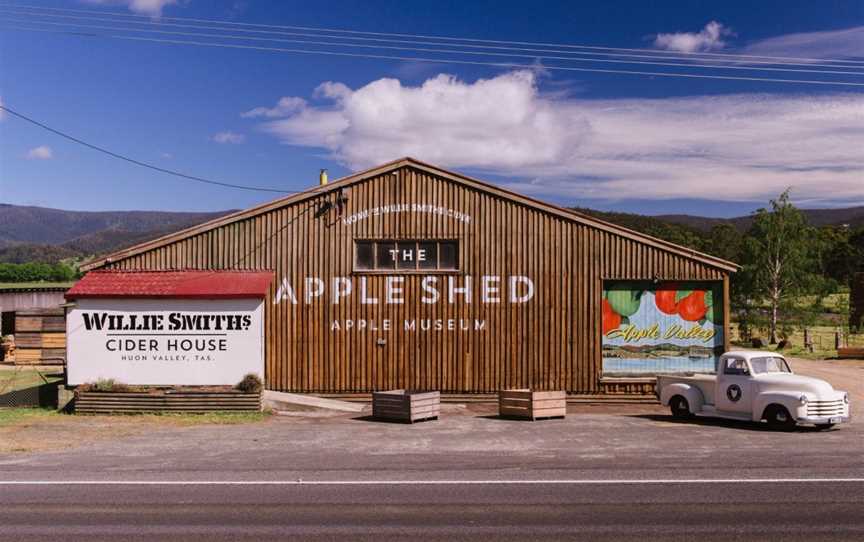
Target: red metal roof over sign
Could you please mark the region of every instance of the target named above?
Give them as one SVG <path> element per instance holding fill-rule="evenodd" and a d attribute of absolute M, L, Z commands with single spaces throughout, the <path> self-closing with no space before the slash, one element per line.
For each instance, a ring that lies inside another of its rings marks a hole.
<path fill-rule="evenodd" d="M 211 299 L 240 298 L 265 297 L 274 273 L 268 271 L 210 271 L 194 270 L 172 271 L 125 271 L 105 270 L 89 272 L 70 289 L 65 296 L 68 300 L 83 298 L 188 298 Z"/>

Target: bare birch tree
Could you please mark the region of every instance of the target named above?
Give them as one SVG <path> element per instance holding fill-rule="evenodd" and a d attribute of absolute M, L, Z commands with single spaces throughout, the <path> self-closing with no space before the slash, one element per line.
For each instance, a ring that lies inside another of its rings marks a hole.
<path fill-rule="evenodd" d="M 789 188 L 775 200 L 770 200 L 770 209 L 759 209 L 754 215 L 746 246 L 748 269 L 744 270 L 752 276 L 753 297 L 765 299 L 770 306 L 769 323 L 769 344 L 777 343 L 777 333 L 781 307 L 806 289 L 811 282 L 814 257 L 815 232 L 808 224 L 806 218 L 789 200 Z"/>

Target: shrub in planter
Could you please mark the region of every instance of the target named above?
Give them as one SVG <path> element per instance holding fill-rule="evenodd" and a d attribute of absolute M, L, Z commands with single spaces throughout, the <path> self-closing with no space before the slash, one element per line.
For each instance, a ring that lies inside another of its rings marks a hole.
<path fill-rule="evenodd" d="M 263 384 L 261 379 L 256 373 L 248 373 L 235 387 L 239 390 L 245 393 L 260 393 L 263 389 Z"/>
<path fill-rule="evenodd" d="M 77 387 L 77 390 L 84 392 L 123 392 L 138 391 L 123 383 L 115 381 L 114 379 L 100 379 L 95 382 L 83 384 Z"/>

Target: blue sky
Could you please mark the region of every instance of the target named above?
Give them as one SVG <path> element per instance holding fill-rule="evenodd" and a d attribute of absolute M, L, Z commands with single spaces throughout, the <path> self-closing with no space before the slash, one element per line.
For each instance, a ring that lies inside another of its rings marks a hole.
<path fill-rule="evenodd" d="M 141 21 L 184 23 L 170 17 L 482 39 L 647 49 L 855 60 L 864 62 L 864 2 L 541 2 L 527 11 L 524 2 L 317 1 L 313 2 L 114 0 L 4 2 L 0 10 L 0 99 L 4 105 L 82 139 L 154 165 L 226 182 L 298 191 L 316 183 L 319 168 L 328 168 L 332 178 L 407 154 L 561 204 L 653 214 L 684 213 L 729 216 L 747 214 L 789 185 L 802 207 L 864 205 L 864 88 L 707 79 L 689 79 L 549 70 L 543 66 L 564 65 L 663 71 L 664 67 L 511 58 L 503 60 L 537 65 L 533 70 L 485 66 L 295 54 L 90 37 L 19 29 L 83 30 L 45 23 L 75 23 L 118 28 L 122 18 L 95 20 L 99 13 L 141 15 Z M 83 210 L 214 210 L 245 207 L 274 198 L 274 194 L 239 191 L 188 182 L 106 157 L 5 114 L 0 120 L 0 202 Z M 864 63 L 860 75 L 828 76 L 811 74 L 692 70 L 688 72 L 864 82 Z M 77 13 L 20 9 L 27 5 L 88 10 Z M 220 39 L 220 43 L 297 47 L 301 45 Z M 341 47 L 345 51 L 408 55 L 403 52 Z M 50 18 L 49 13 L 85 16 L 92 19 Z M 185 39 L 172 34 L 145 34 L 160 39 Z M 187 28 L 161 26 L 162 30 L 191 32 Z M 478 56 L 446 56 L 473 60 Z"/>

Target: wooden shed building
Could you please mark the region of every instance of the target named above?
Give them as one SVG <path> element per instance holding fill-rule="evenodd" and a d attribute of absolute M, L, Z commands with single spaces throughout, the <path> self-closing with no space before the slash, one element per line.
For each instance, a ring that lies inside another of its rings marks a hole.
<path fill-rule="evenodd" d="M 88 270 L 268 270 L 276 274 L 266 301 L 264 329 L 266 388 L 283 392 L 358 393 L 397 388 L 440 390 L 453 393 L 489 393 L 504 388 L 558 389 L 588 394 L 641 391 L 654 373 L 711 371 L 717 355 L 728 347 L 728 280 L 735 264 L 546 203 L 410 158 L 405 158 L 118 252 L 84 267 Z"/>

